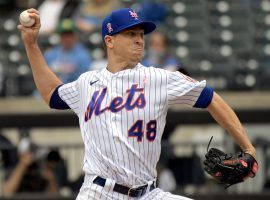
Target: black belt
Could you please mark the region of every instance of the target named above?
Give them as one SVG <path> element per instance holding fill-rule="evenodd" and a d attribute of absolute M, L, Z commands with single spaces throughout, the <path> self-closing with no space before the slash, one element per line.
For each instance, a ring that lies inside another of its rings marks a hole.
<path fill-rule="evenodd" d="M 143 196 L 146 192 L 147 188 L 148 185 L 144 185 L 136 188 L 130 188 L 126 186 L 125 186 L 115 183 L 113 190 L 114 191 L 122 194 L 127 195 L 131 197 L 139 197 Z M 94 179 L 93 183 L 94 183 L 100 186 L 104 187 L 105 185 L 106 179 L 98 176 Z M 150 187 L 150 191 L 154 189 L 155 189 L 155 182 L 153 182 L 153 183 Z"/>

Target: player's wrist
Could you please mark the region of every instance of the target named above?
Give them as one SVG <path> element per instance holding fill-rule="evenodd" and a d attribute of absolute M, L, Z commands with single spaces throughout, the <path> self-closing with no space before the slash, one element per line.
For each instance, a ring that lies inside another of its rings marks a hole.
<path fill-rule="evenodd" d="M 252 147 L 245 149 L 244 152 L 249 154 L 255 158 L 256 160 L 256 149 L 253 147 Z"/>
<path fill-rule="evenodd" d="M 26 48 L 29 49 L 39 49 L 38 42 L 36 41 L 30 41 L 32 42 L 25 41 L 24 43 Z"/>

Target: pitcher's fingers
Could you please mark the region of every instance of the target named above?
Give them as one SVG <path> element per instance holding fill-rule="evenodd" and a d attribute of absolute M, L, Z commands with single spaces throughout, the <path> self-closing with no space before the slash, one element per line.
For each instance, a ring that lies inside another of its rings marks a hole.
<path fill-rule="evenodd" d="M 22 32 L 27 33 L 30 29 L 31 31 L 31 27 L 26 27 L 20 24 L 20 25 L 17 26 L 18 29 Z"/>
<path fill-rule="evenodd" d="M 40 18 L 39 14 L 34 13 L 30 13 L 29 15 L 30 17 L 36 19 L 34 20 L 39 21 L 40 19 Z"/>
<path fill-rule="evenodd" d="M 17 25 L 17 28 L 21 31 L 23 31 L 27 28 L 25 27 L 24 26 L 20 24 L 21 25 Z"/>
<path fill-rule="evenodd" d="M 26 10 L 30 13 L 35 13 L 39 15 L 39 11 L 33 8 L 31 8 Z"/>
<path fill-rule="evenodd" d="M 39 27 L 40 25 L 40 18 L 39 14 L 34 13 L 30 13 L 29 16 L 35 20 L 34 28 L 35 27 Z"/>

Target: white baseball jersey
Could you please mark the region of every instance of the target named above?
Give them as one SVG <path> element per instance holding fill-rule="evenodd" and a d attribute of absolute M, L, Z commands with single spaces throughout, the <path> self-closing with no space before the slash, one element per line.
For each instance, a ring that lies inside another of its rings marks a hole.
<path fill-rule="evenodd" d="M 206 85 L 205 81 L 198 82 L 178 72 L 172 72 L 152 67 L 146 67 L 139 64 L 134 68 L 121 71 L 114 74 L 110 72 L 105 68 L 99 71 L 90 71 L 83 74 L 74 82 L 62 85 L 58 90 L 59 95 L 79 117 L 80 128 L 85 148 L 85 152 L 83 168 L 86 174 L 91 174 L 98 175 L 105 178 L 110 178 L 114 180 L 119 184 L 130 186 L 145 184 L 148 181 L 153 180 L 157 177 L 156 166 L 159 159 L 161 147 L 161 139 L 165 124 L 167 111 L 170 106 L 176 104 L 183 104 L 191 107 L 195 104 Z"/>

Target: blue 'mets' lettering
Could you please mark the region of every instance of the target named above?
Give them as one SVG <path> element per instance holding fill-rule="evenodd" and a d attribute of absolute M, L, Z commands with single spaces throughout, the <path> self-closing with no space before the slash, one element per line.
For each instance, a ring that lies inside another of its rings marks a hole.
<path fill-rule="evenodd" d="M 132 85 L 132 86 L 130 90 L 127 90 L 127 94 L 129 91 L 129 94 L 126 102 L 125 107 L 127 110 L 133 110 L 135 107 L 142 108 L 144 107 L 146 102 L 145 101 L 144 92 L 143 94 L 144 88 L 137 88 L 138 86 L 139 85 L 136 84 Z M 135 100 L 133 104 L 132 105 L 132 101 L 136 92 L 140 92 L 141 93 L 137 99 Z"/>
<path fill-rule="evenodd" d="M 101 92 L 99 91 L 95 91 L 90 102 L 87 107 L 87 109 L 85 112 L 85 116 L 84 118 L 85 122 L 86 122 L 92 118 L 93 113 L 98 116 L 99 115 L 107 110 L 111 110 L 110 111 L 115 113 L 120 111 L 124 108 L 126 108 L 126 110 L 132 110 L 136 108 L 143 108 L 146 104 L 144 92 L 144 88 L 138 88 L 138 84 L 133 84 L 130 89 L 125 92 L 128 94 L 126 101 L 124 101 L 123 97 L 116 97 L 111 101 L 109 105 L 102 109 L 101 108 L 102 103 L 105 97 L 107 90 L 107 88 L 103 88 Z M 134 96 L 138 93 L 137 97 L 134 101 Z"/>
<path fill-rule="evenodd" d="M 90 102 L 85 113 L 85 122 L 89 120 L 90 118 L 91 120 L 91 117 L 94 111 L 95 111 L 95 114 L 98 115 L 106 110 L 106 108 L 101 111 L 100 110 L 101 104 L 105 96 L 107 89 L 108 88 L 104 88 L 99 96 L 97 95 L 101 92 L 99 91 L 94 92 L 94 93 Z"/>
<path fill-rule="evenodd" d="M 117 97 L 115 98 L 111 101 L 109 109 L 113 112 L 118 112 L 123 109 L 124 105 L 122 104 L 123 102 L 123 98 L 121 97 Z"/>

